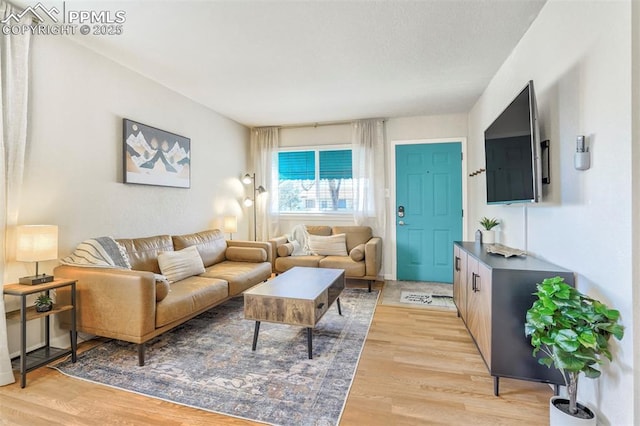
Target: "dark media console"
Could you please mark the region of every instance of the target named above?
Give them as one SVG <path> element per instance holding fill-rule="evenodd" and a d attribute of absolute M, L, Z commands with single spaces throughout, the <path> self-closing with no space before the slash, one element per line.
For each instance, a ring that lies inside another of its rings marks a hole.
<path fill-rule="evenodd" d="M 555 391 L 557 395 L 558 385 L 564 385 L 563 377 L 558 370 L 540 365 L 532 355 L 532 347 L 525 333 L 524 324 L 527 310 L 531 307 L 535 299 L 536 284 L 547 278 L 558 276 L 563 278 L 570 285 L 574 286 L 574 276 L 572 272 L 532 256 L 507 258 L 486 252 L 486 246 L 472 242 L 454 242 L 454 299 L 458 312 L 471 335 L 490 373 L 494 378 L 494 395 L 499 396 L 499 378 L 504 377 L 556 384 Z"/>

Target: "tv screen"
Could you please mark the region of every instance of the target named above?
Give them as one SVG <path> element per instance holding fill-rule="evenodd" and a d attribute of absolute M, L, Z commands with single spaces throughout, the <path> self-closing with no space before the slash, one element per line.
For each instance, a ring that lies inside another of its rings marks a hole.
<path fill-rule="evenodd" d="M 505 204 L 525 202 L 540 202 L 540 193 L 541 179 L 540 175 L 539 140 L 537 128 L 537 116 L 535 98 L 532 80 L 526 86 L 485 131 L 486 187 L 488 204 Z"/>

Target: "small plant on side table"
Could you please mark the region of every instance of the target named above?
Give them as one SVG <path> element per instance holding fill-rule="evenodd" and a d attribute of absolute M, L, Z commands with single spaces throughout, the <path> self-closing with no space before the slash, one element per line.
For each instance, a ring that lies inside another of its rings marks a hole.
<path fill-rule="evenodd" d="M 538 362 L 549 367 L 553 365 L 561 372 L 567 387 L 568 399 L 568 415 L 575 417 L 584 417 L 585 413 L 577 402 L 577 387 L 580 373 L 584 373 L 587 378 L 598 378 L 602 373 L 595 367 L 604 362 L 602 356 L 611 361 L 612 357 L 609 347 L 609 340 L 612 335 L 619 340 L 624 336 L 624 327 L 618 323 L 620 312 L 609 308 L 604 304 L 583 294 L 567 284 L 559 277 L 545 279 L 542 283 L 537 284 L 536 300 L 526 314 L 525 334 L 531 337 L 534 357 L 540 350 L 544 354 Z"/>
<path fill-rule="evenodd" d="M 46 294 L 42 292 L 37 298 L 35 302 L 36 310 L 38 312 L 47 312 L 51 310 L 53 306 L 53 302 L 51 298 Z"/>
<path fill-rule="evenodd" d="M 490 219 L 486 217 L 481 217 L 483 218 L 479 222 L 484 229 L 482 232 L 482 242 L 486 244 L 493 244 L 496 242 L 495 231 L 491 229 L 499 225 L 498 219 L 492 218 Z"/>
<path fill-rule="evenodd" d="M 486 217 L 483 217 L 480 221 L 481 226 L 486 230 L 489 231 L 493 228 L 499 225 L 499 223 L 497 219 L 493 218 L 490 219 Z"/>

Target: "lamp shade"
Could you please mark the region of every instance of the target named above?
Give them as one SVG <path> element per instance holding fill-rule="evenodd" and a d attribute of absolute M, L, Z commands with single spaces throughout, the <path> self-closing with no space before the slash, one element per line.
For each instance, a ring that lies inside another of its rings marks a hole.
<path fill-rule="evenodd" d="M 34 262 L 57 259 L 58 257 L 58 227 L 54 225 L 25 225 L 17 227 L 17 236 L 16 261 Z"/>
<path fill-rule="evenodd" d="M 247 185 L 251 183 L 253 179 L 253 177 L 247 173 L 247 174 L 244 175 L 242 179 L 242 182 Z"/>
<path fill-rule="evenodd" d="M 223 222 L 223 228 L 224 232 L 229 233 L 236 233 L 237 231 L 237 217 L 235 216 L 225 216 Z"/>

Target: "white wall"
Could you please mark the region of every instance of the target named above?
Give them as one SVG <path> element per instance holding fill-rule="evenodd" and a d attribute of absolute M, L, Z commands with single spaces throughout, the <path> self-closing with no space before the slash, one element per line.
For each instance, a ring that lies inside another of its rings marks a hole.
<path fill-rule="evenodd" d="M 631 1 L 572 2 L 551 0 L 544 7 L 524 37 L 497 73 L 469 115 L 469 170 L 484 166 L 483 131 L 529 80 L 533 80 L 538 100 L 542 138 L 551 140 L 551 184 L 544 191 L 545 203 L 526 208 L 522 206 L 486 206 L 485 174 L 469 179 L 470 209 L 468 239 L 481 216 L 495 216 L 501 220 L 502 242 L 510 246 L 519 247 L 576 272 L 578 288 L 620 310 L 627 334 L 621 343 L 615 342 L 613 352 L 616 362 L 603 368 L 604 374 L 599 380 L 581 379 L 579 398 L 595 406 L 601 424 L 630 425 L 639 420 L 631 411 L 637 396 L 633 389 L 634 373 L 634 319 L 632 273 L 632 220 L 631 65 Z M 585 135 L 591 148 L 593 166 L 587 171 L 578 171 L 573 168 L 576 135 Z"/>
<path fill-rule="evenodd" d="M 388 172 L 391 168 L 389 162 L 393 160 L 388 154 L 394 141 L 425 140 L 459 138 L 465 138 L 467 134 L 467 114 L 452 114 L 450 115 L 405 117 L 387 119 L 385 123 L 387 147 L 384 148 L 387 156 L 384 173 L 387 188 L 390 182 Z M 293 128 L 285 128 L 280 130 L 280 147 L 295 147 L 340 144 L 351 144 L 351 124 L 341 124 L 340 125 Z M 352 215 L 295 215 L 280 217 L 280 229 L 282 233 L 288 233 L 297 224 L 353 225 L 354 221 Z M 395 243 L 393 239 L 394 233 L 390 231 L 395 222 L 395 207 L 387 203 L 387 231 L 383 237 L 383 272 L 386 278 L 390 278 L 394 274 L 392 270 L 392 257 L 396 251 L 391 250 Z M 389 188 L 391 201 L 395 188 Z"/>
<path fill-rule="evenodd" d="M 247 238 L 246 213 L 240 205 L 245 190 L 239 179 L 245 171 L 248 142 L 248 129 L 89 50 L 58 36 L 34 37 L 32 48 L 32 68 L 29 125 L 29 148 L 27 153 L 24 186 L 19 218 L 19 224 L 55 224 L 59 226 L 59 257 L 67 256 L 83 239 L 107 235 L 117 237 L 138 237 L 162 234 L 190 233 L 213 227 L 215 218 L 232 214 L 239 216 L 239 232 L 233 238 Z M 122 117 L 128 118 L 191 138 L 192 159 L 191 189 L 122 184 Z M 33 273 L 33 266 L 15 262 L 7 265 L 15 278 Z M 9 325 L 9 350 L 15 354 L 20 346 L 17 323 Z M 57 262 L 43 262 L 40 269 L 50 273 Z M 16 307 L 16 300 L 7 300 L 7 311 Z M 38 342 L 37 329 L 28 344 Z"/>
<path fill-rule="evenodd" d="M 632 262 L 633 272 L 632 283 L 640 283 L 640 153 L 640 115 L 640 2 L 632 2 L 632 131 L 632 155 L 632 177 L 633 201 L 632 210 L 634 214 L 632 218 L 632 230 L 633 251 Z M 640 344 L 640 314 L 634 313 L 634 331 L 633 336 L 635 354 L 634 365 L 636 370 L 634 376 L 634 419 L 640 419 L 640 398 L 638 394 L 640 390 L 640 374 L 637 370 L 640 365 L 640 350 L 637 349 Z M 640 306 L 640 287 L 633 285 L 633 306 Z"/>

